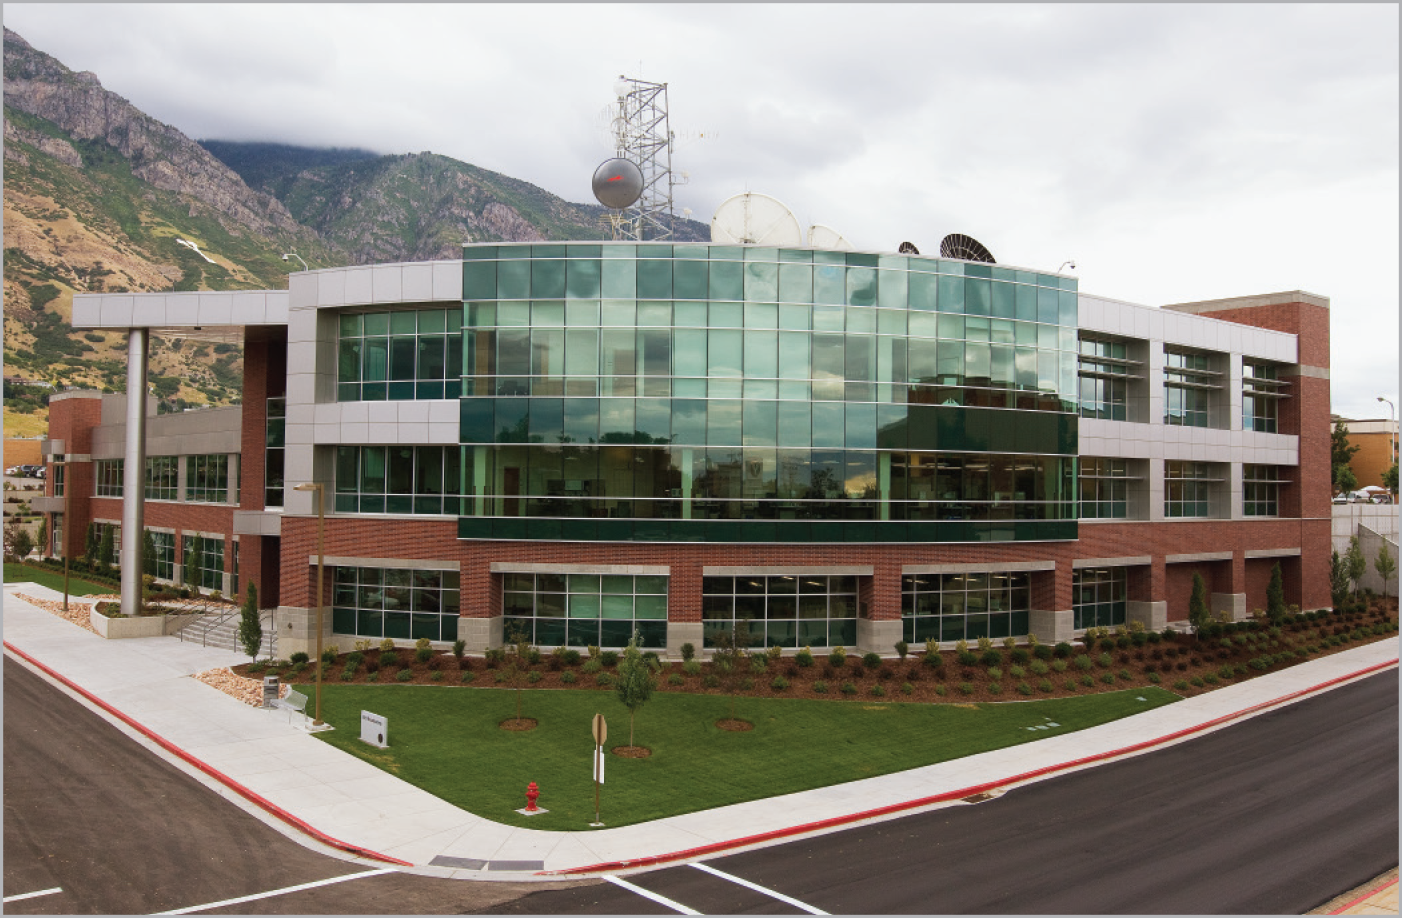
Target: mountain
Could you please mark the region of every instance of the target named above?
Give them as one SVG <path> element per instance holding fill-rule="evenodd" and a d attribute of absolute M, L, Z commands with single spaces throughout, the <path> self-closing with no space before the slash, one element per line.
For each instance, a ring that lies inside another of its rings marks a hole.
<path fill-rule="evenodd" d="M 198 143 L 103 87 L 96 74 L 75 72 L 8 29 L 4 29 L 4 352 L 6 377 L 59 386 L 84 386 L 119 392 L 125 385 L 125 335 L 109 332 L 74 332 L 68 328 L 74 292 L 285 288 L 288 267 L 280 255 L 295 251 L 314 267 L 455 257 L 464 242 L 605 238 L 605 209 L 597 205 L 570 203 L 530 183 L 436 154 L 379 155 L 370 151 L 207 140 Z M 152 375 L 164 409 L 238 402 L 241 361 L 239 347 L 180 339 L 152 339 Z M 7 436 L 41 434 L 46 424 L 44 386 L 7 386 L 5 412 Z M 706 224 L 678 219 L 674 233 L 679 241 L 703 241 L 710 236 Z"/>

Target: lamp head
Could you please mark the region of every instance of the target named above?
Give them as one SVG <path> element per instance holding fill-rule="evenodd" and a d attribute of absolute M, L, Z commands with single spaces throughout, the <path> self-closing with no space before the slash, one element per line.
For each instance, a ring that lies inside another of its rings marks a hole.
<path fill-rule="evenodd" d="M 321 484 L 316 482 L 305 482 L 295 486 L 292 490 L 305 491 L 315 491 L 321 489 Z"/>

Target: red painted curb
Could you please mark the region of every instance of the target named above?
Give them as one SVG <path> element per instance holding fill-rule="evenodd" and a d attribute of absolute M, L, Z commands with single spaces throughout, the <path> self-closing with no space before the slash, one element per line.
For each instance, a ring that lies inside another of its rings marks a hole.
<path fill-rule="evenodd" d="M 1335 685 L 1339 683 L 1373 673 L 1400 664 L 1396 658 L 1220 717 L 1152 740 L 962 789 L 845 815 L 665 854 L 554 871 L 540 871 L 537 875 L 569 875 L 606 872 L 652 866 L 672 861 L 694 858 L 727 850 L 784 838 L 958 799 L 1096 762 L 1103 761 L 1163 744 Z"/>
<path fill-rule="evenodd" d="M 1398 878 L 1396 878 L 1329 913 L 1335 915 L 1340 914 L 1378 894 L 1399 882 Z"/>
<path fill-rule="evenodd" d="M 415 866 L 409 862 L 381 854 L 331 837 L 272 803 L 173 744 L 73 682 L 7 642 L 2 642 L 5 648 L 114 716 L 181 759 L 222 783 L 246 799 L 295 828 L 332 847 L 355 855 L 403 866 Z"/>

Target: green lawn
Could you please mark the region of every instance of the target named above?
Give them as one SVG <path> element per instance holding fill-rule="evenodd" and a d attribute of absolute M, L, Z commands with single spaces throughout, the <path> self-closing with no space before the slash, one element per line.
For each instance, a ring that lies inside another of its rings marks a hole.
<path fill-rule="evenodd" d="M 4 569 L 4 583 L 21 582 L 33 582 L 62 592 L 64 578 L 62 573 L 16 564 L 5 564 Z M 77 576 L 69 575 L 69 594 L 77 596 L 101 594 L 111 594 L 117 591 L 113 587 L 96 584 L 81 580 Z"/>
<path fill-rule="evenodd" d="M 606 755 L 606 781 L 601 794 L 601 815 L 606 825 L 619 826 L 909 769 L 1097 725 L 1179 700 L 1171 692 L 1149 687 L 1066 699 L 1009 703 L 918 704 L 738 698 L 735 713 L 756 725 L 749 733 L 724 732 L 713 725 L 728 714 L 728 699 L 715 695 L 658 694 L 636 714 L 635 742 L 653 750 L 646 760 Z M 522 714 L 540 722 L 533 732 L 505 732 L 497 724 L 516 715 L 512 690 L 422 686 L 323 685 L 323 718 L 337 728 L 320 738 L 466 810 L 503 823 L 550 830 L 584 830 L 593 819 L 591 718 L 598 711 L 610 725 L 607 747 L 628 744 L 628 712 L 613 696 L 593 692 L 524 690 Z M 388 717 L 390 748 L 383 751 L 359 741 L 361 710 Z M 513 811 L 525 806 L 525 788 L 537 781 L 546 815 L 523 817 Z M 1051 721 L 1061 726 L 1043 730 L 1027 729 Z"/>

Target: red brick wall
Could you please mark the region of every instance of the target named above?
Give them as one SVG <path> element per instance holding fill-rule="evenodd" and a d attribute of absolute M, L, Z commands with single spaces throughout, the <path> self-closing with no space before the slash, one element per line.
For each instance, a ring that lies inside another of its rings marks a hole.
<path fill-rule="evenodd" d="M 92 397 L 69 398 L 51 402 L 48 439 L 63 439 L 66 455 L 92 455 L 92 429 L 101 423 L 101 397 L 96 394 Z M 95 467 L 90 460 L 67 465 L 64 470 L 65 488 L 68 499 L 64 535 L 70 559 L 83 555 L 87 527 L 95 517 L 90 497 L 95 489 Z M 46 462 L 45 496 L 53 496 L 55 468 Z M 52 532 L 53 520 L 51 514 L 46 514 L 48 531 Z M 106 518 L 120 519 L 120 508 L 115 515 Z"/>

